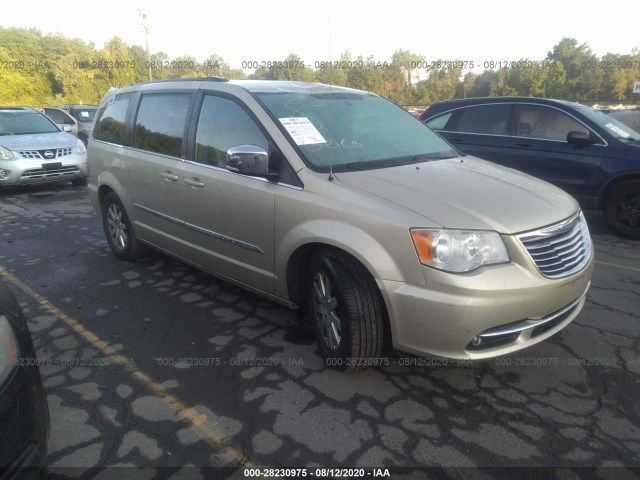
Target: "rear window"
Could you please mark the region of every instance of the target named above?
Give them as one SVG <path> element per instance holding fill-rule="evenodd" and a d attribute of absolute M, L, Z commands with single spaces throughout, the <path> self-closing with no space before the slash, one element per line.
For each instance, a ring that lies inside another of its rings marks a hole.
<path fill-rule="evenodd" d="M 92 108 L 94 109 L 73 109 L 69 112 L 80 122 L 89 123 L 93 122 L 95 116 L 98 109 Z"/>

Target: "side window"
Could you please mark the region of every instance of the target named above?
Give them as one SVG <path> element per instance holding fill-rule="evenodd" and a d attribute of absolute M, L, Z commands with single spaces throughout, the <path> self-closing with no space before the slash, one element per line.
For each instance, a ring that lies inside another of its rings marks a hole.
<path fill-rule="evenodd" d="M 132 94 L 116 95 L 114 102 L 105 107 L 99 112 L 94 131 L 94 138 L 100 140 L 121 145 L 125 144 L 125 135 L 126 127 L 125 120 Z"/>
<path fill-rule="evenodd" d="M 508 135 L 508 126 L 509 116 L 512 104 L 495 104 L 487 105 L 473 106 L 461 109 L 458 114 L 457 120 L 454 125 L 453 131 L 468 133 L 496 135 Z"/>
<path fill-rule="evenodd" d="M 62 124 L 64 123 L 64 119 L 62 114 L 63 113 L 59 111 L 54 109 L 49 109 L 45 108 L 45 114 L 52 120 L 56 123 L 58 124 Z"/>
<path fill-rule="evenodd" d="M 452 115 L 452 112 L 448 112 L 433 118 L 426 121 L 426 125 L 435 130 L 444 130 Z"/>
<path fill-rule="evenodd" d="M 210 95 L 205 95 L 199 117 L 196 136 L 195 161 L 213 166 L 224 167 L 225 163 L 226 152 L 230 147 L 249 144 L 259 146 L 268 152 L 268 140 L 245 110 L 237 103 L 227 98 Z"/>
<path fill-rule="evenodd" d="M 516 122 L 517 136 L 549 140 L 566 141 L 569 132 L 575 131 L 589 134 L 589 130 L 582 124 L 563 112 L 556 109 L 544 106 L 530 105 L 519 105 L 516 110 Z"/>
<path fill-rule="evenodd" d="M 142 96 L 135 121 L 134 147 L 176 157 L 181 157 L 187 115 L 192 94 L 148 94 Z"/>

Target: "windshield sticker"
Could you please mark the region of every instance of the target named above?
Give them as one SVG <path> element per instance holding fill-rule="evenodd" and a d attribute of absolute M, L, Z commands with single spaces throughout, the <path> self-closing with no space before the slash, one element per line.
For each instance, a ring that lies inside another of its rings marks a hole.
<path fill-rule="evenodd" d="M 288 132 L 293 138 L 297 145 L 321 144 L 326 142 L 326 141 L 321 134 L 307 117 L 293 117 L 291 118 L 281 118 L 279 119 Z"/>
<path fill-rule="evenodd" d="M 85 117 L 88 118 L 89 116 L 89 112 L 83 111 L 84 112 L 80 112 L 81 117 Z"/>
<path fill-rule="evenodd" d="M 625 131 L 612 123 L 606 123 L 605 126 L 620 136 L 624 138 L 626 138 L 630 137 L 630 134 Z"/>

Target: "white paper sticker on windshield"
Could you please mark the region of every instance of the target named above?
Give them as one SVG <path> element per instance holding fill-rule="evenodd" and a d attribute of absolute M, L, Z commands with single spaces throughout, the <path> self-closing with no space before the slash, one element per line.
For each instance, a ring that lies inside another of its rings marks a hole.
<path fill-rule="evenodd" d="M 295 117 L 291 118 L 279 118 L 280 121 L 293 138 L 297 145 L 304 145 L 326 143 L 326 141 L 321 134 L 307 117 Z"/>
<path fill-rule="evenodd" d="M 605 126 L 620 136 L 624 138 L 626 138 L 630 137 L 630 134 L 625 131 L 612 123 L 606 123 Z"/>
<path fill-rule="evenodd" d="M 80 112 L 81 117 L 87 117 L 88 119 L 89 115 L 89 112 L 88 112 L 82 111 L 84 112 Z"/>

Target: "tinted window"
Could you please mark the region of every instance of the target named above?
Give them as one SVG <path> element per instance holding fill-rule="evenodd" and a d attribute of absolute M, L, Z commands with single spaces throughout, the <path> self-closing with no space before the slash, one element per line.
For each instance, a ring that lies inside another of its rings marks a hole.
<path fill-rule="evenodd" d="M 566 141 L 568 133 L 572 131 L 581 132 L 589 135 L 589 131 L 584 125 L 565 113 L 557 109 L 544 106 L 532 105 L 523 105 L 516 107 L 516 135 L 526 137 L 549 140 Z"/>
<path fill-rule="evenodd" d="M 493 105 L 484 105 L 468 107 L 457 111 L 455 116 L 455 121 L 448 123 L 454 125 L 447 125 L 447 130 L 469 133 L 497 135 L 508 135 L 508 121 L 512 104 L 495 104 Z"/>
<path fill-rule="evenodd" d="M 231 147 L 241 145 L 256 145 L 268 152 L 268 141 L 253 120 L 242 107 L 233 101 L 226 98 L 207 95 L 204 99 L 198 123 L 196 137 L 195 160 L 202 163 L 221 167 L 225 166 L 226 151 Z"/>
<path fill-rule="evenodd" d="M 134 146 L 142 149 L 177 157 L 181 157 L 186 120 L 192 94 L 150 94 L 142 96 L 135 123 L 135 129 Z"/>
<path fill-rule="evenodd" d="M 121 145 L 125 143 L 125 120 L 132 94 L 124 94 L 116 96 L 114 101 L 103 108 L 100 114 L 94 130 L 94 138 Z"/>

